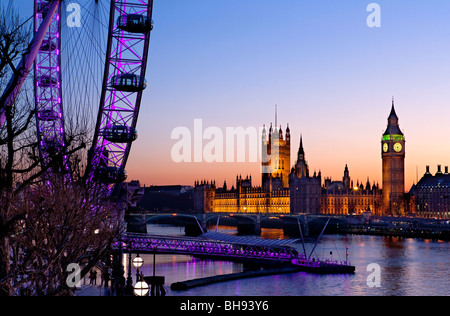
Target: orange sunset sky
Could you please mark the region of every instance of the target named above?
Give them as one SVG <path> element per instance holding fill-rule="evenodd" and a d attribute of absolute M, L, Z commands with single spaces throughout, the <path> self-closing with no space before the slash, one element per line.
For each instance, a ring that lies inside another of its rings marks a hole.
<path fill-rule="evenodd" d="M 235 183 L 236 174 L 252 175 L 254 185 L 260 185 L 260 163 L 174 163 L 171 158 L 171 149 L 177 141 L 170 138 L 175 128 L 184 126 L 193 131 L 194 119 L 202 119 L 203 129 L 216 126 L 224 132 L 226 127 L 260 127 L 274 122 L 274 106 L 278 104 L 278 122 L 284 130 L 289 122 L 292 137 L 291 164 L 295 163 L 301 133 L 311 174 L 321 169 L 323 177 L 341 180 L 347 163 L 352 180 L 378 182 L 381 186 L 381 137 L 386 128 L 393 95 L 400 126 L 406 138 L 405 180 L 406 190 L 425 172 L 425 166 L 430 165 L 433 174 L 437 165 L 450 165 L 450 22 L 450 1 L 380 1 L 381 28 L 367 27 L 367 4 L 363 1 L 286 1 L 275 3 L 264 0 L 222 2 L 197 0 L 189 3 L 174 0 L 155 3 L 154 13 L 155 27 L 152 36 L 149 66 L 149 87 L 145 92 L 138 124 L 139 138 L 133 145 L 127 168 L 129 179 L 137 179 L 146 185 L 194 184 L 195 180 L 214 179 L 220 187 L 225 179 L 229 185 Z"/>
<path fill-rule="evenodd" d="M 139 180 L 142 185 L 193 185 L 196 180 L 215 180 L 220 187 L 225 179 L 230 186 L 235 183 L 236 175 L 252 175 L 254 185 L 261 184 L 260 163 L 215 163 L 173 162 L 170 152 L 177 141 L 170 137 L 174 129 L 184 127 L 193 132 L 194 119 L 202 119 L 203 129 L 215 127 L 224 132 L 227 127 L 259 128 L 274 121 L 274 107 L 278 104 L 278 121 L 284 131 L 288 122 L 291 130 L 291 167 L 295 162 L 301 133 L 310 173 L 321 170 L 322 176 L 341 181 L 346 163 L 353 180 L 377 182 L 381 185 L 381 137 L 386 128 L 393 95 L 400 126 L 406 138 L 405 188 L 408 192 L 412 184 L 424 174 L 427 164 L 435 174 L 437 165 L 450 166 L 450 1 L 444 0 L 379 0 L 379 27 L 369 27 L 367 20 L 373 12 L 368 12 L 368 5 L 373 1 L 295 0 L 272 1 L 264 0 L 229 1 L 183 0 L 154 1 L 153 16 L 155 26 L 152 32 L 147 72 L 148 87 L 144 92 L 137 127 L 140 136 L 133 144 L 126 168 L 129 180 Z M 29 0 L 13 0 L 23 20 L 33 15 Z M 98 105 L 95 101 L 91 111 L 97 111 Z M 90 16 L 83 10 L 82 18 Z"/>

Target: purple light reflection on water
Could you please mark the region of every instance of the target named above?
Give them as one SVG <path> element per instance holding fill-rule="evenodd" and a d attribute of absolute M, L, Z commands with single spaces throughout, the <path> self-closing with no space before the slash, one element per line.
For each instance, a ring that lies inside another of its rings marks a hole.
<path fill-rule="evenodd" d="M 156 275 L 165 276 L 165 285 L 169 292 L 171 283 L 198 278 L 208 277 L 221 274 L 227 274 L 231 273 L 242 272 L 243 268 L 242 264 L 237 263 L 208 260 L 204 260 L 184 255 L 164 255 L 158 254 L 156 257 Z M 140 257 L 144 260 L 144 264 L 140 270 L 146 276 L 151 276 L 153 273 L 153 254 L 140 254 Z M 124 255 L 123 263 L 125 268 L 126 274 L 128 274 L 128 269 L 127 265 L 128 259 L 128 254 Z M 136 270 L 132 266 L 131 271 L 134 283 L 135 282 Z M 134 258 L 134 253 L 131 258 Z"/>
<path fill-rule="evenodd" d="M 377 296 L 386 295 L 450 295 L 450 242 L 439 242 L 426 240 L 405 238 L 392 238 L 376 236 L 341 235 L 325 235 L 317 247 L 315 253 L 319 257 L 327 257 L 332 250 L 334 260 L 345 260 L 346 246 L 349 246 L 349 259 L 356 268 L 356 275 L 315 275 L 301 272 L 297 273 L 238 280 L 214 284 L 202 287 L 194 288 L 187 291 L 174 292 L 170 290 L 170 284 L 183 280 L 214 275 L 241 272 L 244 267 L 240 264 L 222 261 L 203 261 L 187 256 L 175 256 L 177 261 L 166 264 L 157 265 L 157 274 L 165 276 L 168 295 L 208 296 L 212 295 L 229 296 L 235 296 L 244 295 L 255 296 L 343 295 L 373 295 Z M 367 284 L 367 279 L 370 273 L 365 270 L 370 263 L 378 263 L 381 268 L 381 287 L 370 288 Z M 192 260 L 196 260 L 196 266 L 203 266 L 196 273 L 192 273 Z M 312 249 L 314 242 L 306 242 L 307 251 Z M 179 231 L 179 228 L 167 228 L 171 232 Z M 186 270 L 188 262 L 190 269 L 188 274 Z M 156 233 L 156 228 L 152 226 L 152 232 Z M 298 250 L 303 247 L 299 243 Z"/>

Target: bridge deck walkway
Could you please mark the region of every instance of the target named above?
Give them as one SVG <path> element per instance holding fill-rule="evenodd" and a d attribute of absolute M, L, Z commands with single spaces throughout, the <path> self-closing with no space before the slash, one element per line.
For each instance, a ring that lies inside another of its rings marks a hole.
<path fill-rule="evenodd" d="M 290 246 L 286 245 L 255 243 L 240 243 L 228 241 L 221 241 L 198 237 L 178 237 L 127 233 L 122 236 L 121 242 L 116 243 L 115 247 L 120 248 L 125 252 L 153 253 L 176 254 L 206 256 L 226 260 L 234 261 L 239 260 L 260 262 L 263 261 L 275 263 L 286 263 L 300 256 L 296 249 Z"/>

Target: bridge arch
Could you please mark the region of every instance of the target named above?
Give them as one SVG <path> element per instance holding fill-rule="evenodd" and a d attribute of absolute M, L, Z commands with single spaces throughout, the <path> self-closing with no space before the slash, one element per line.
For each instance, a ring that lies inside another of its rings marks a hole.
<path fill-rule="evenodd" d="M 193 215 L 179 214 L 159 214 L 157 215 L 146 215 L 145 223 L 147 224 L 151 224 L 160 222 L 167 223 L 181 223 L 185 224 L 187 222 L 195 222 L 197 218 Z"/>

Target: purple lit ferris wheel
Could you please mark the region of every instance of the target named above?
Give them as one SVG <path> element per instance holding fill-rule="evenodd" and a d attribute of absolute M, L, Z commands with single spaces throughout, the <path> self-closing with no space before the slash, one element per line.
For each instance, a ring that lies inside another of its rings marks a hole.
<path fill-rule="evenodd" d="M 136 126 L 143 92 L 147 85 L 145 78 L 151 31 L 153 27 L 152 14 L 153 0 L 79 0 L 76 7 L 64 0 L 35 0 L 35 32 L 50 13 L 54 15 L 35 60 L 34 69 L 36 116 L 39 150 L 43 164 L 47 163 L 50 157 L 58 153 L 67 160 L 64 151 L 66 147 L 66 129 L 73 129 L 82 124 L 92 132 L 92 146 L 87 155 L 87 170 L 89 178 L 107 185 L 123 182 L 126 178 L 125 166 L 129 155 L 132 143 L 137 137 Z M 71 20 L 73 7 L 81 17 L 78 24 L 67 24 Z M 59 2 L 55 14 L 50 9 L 55 1 Z M 77 116 L 76 120 L 70 119 L 75 112 Z"/>
<path fill-rule="evenodd" d="M 41 158 L 43 164 L 47 164 L 50 158 L 65 147 L 64 117 L 62 103 L 61 70 L 61 5 L 59 5 L 53 15 L 49 26 L 35 60 L 34 67 L 35 98 L 36 120 L 38 142 L 38 146 Z M 49 1 L 35 0 L 34 6 L 35 10 L 34 19 L 34 30 L 37 32 L 45 17 L 51 14 Z"/>
<path fill-rule="evenodd" d="M 111 183 L 120 183 L 126 179 L 125 167 L 132 143 L 137 137 L 136 125 L 143 91 L 147 85 L 145 77 L 150 36 L 150 32 L 153 28 L 152 13 L 152 0 L 145 1 L 113 0 L 111 4 L 111 10 L 107 50 L 100 106 L 92 150 L 90 154 L 90 163 L 93 167 L 97 167 L 95 177 L 102 182 Z"/>

